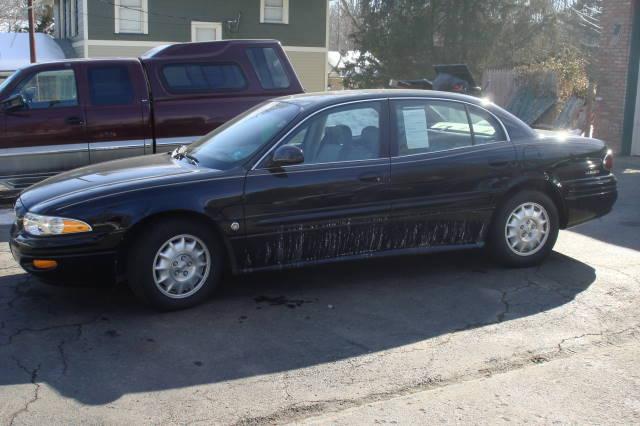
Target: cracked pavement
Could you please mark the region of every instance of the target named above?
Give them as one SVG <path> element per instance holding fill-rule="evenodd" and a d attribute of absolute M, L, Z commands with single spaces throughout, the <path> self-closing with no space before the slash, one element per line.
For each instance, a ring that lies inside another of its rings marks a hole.
<path fill-rule="evenodd" d="M 296 270 L 228 278 L 218 297 L 193 310 L 160 314 L 139 306 L 126 288 L 54 288 L 28 277 L 13 261 L 6 243 L 8 227 L 0 225 L 0 424 L 86 423 L 97 424 L 168 423 L 237 424 L 308 422 L 346 424 L 384 422 L 516 422 L 611 423 L 640 421 L 640 381 L 636 361 L 640 352 L 640 158 L 616 160 L 621 196 L 611 215 L 562 233 L 552 257 L 539 268 L 512 270 L 494 266 L 478 251 L 335 264 Z"/>

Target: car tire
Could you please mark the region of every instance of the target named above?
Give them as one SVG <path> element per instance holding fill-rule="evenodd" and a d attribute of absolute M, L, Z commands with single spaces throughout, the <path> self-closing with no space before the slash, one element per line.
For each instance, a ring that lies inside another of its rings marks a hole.
<path fill-rule="evenodd" d="M 132 290 L 141 301 L 159 310 L 170 311 L 188 308 L 203 302 L 210 297 L 221 281 L 224 254 L 222 246 L 212 231 L 208 226 L 197 221 L 177 219 L 167 219 L 152 222 L 136 235 L 127 256 L 127 281 Z"/>
<path fill-rule="evenodd" d="M 503 203 L 496 212 L 488 237 L 488 246 L 490 253 L 498 262 L 511 267 L 528 267 L 540 264 L 552 251 L 558 236 L 559 228 L 559 215 L 555 203 L 545 194 L 538 191 L 527 190 L 515 194 Z"/>

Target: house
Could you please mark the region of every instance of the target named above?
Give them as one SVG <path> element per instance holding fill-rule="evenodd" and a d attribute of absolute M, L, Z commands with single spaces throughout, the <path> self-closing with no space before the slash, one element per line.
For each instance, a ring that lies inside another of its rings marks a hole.
<path fill-rule="evenodd" d="M 78 57 L 130 57 L 137 56 L 154 47 L 176 42 L 205 41 L 226 39 L 261 38 L 277 39 L 281 42 L 306 90 L 311 91 L 323 91 L 327 88 L 328 0 L 86 0 L 54 0 L 54 12 L 57 38 L 68 41 Z"/>
<path fill-rule="evenodd" d="M 607 142 L 615 151 L 628 155 L 640 155 L 640 0 L 603 0 L 603 11 L 601 19 L 602 34 L 598 65 L 598 98 L 596 132 L 595 136 Z"/>
<path fill-rule="evenodd" d="M 0 82 L 5 79 L 17 69 L 30 63 L 29 34 L 25 33 L 7 32 L 9 33 L 0 33 Z M 56 60 L 65 59 L 65 54 L 52 37 L 42 33 L 36 33 L 35 38 L 36 52 L 38 62 L 42 62 Z"/>

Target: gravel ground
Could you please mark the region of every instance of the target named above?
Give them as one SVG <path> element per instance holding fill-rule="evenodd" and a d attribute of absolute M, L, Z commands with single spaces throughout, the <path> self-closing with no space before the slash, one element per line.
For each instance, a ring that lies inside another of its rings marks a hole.
<path fill-rule="evenodd" d="M 273 423 L 369 424 L 376 422 L 524 423 L 638 423 L 640 419 L 640 375 L 636 360 L 640 351 L 640 158 L 617 160 L 621 195 L 613 213 L 604 218 L 561 233 L 554 255 L 539 268 L 508 270 L 489 263 L 479 251 L 337 264 L 276 273 L 253 274 L 229 279 L 219 297 L 196 309 L 160 315 L 137 304 L 127 289 L 51 288 L 28 277 L 13 261 L 6 243 L 10 210 L 0 215 L 0 424 Z"/>

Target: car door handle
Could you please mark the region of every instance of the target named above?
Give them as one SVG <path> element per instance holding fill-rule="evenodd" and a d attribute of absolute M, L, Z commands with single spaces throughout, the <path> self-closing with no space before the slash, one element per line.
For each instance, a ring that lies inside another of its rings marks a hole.
<path fill-rule="evenodd" d="M 381 183 L 383 179 L 381 175 L 375 174 L 369 173 L 371 174 L 364 174 L 359 177 L 359 180 L 365 182 Z"/>
<path fill-rule="evenodd" d="M 65 119 L 65 123 L 71 125 L 82 125 L 84 124 L 84 120 L 81 117 L 73 116 Z"/>

